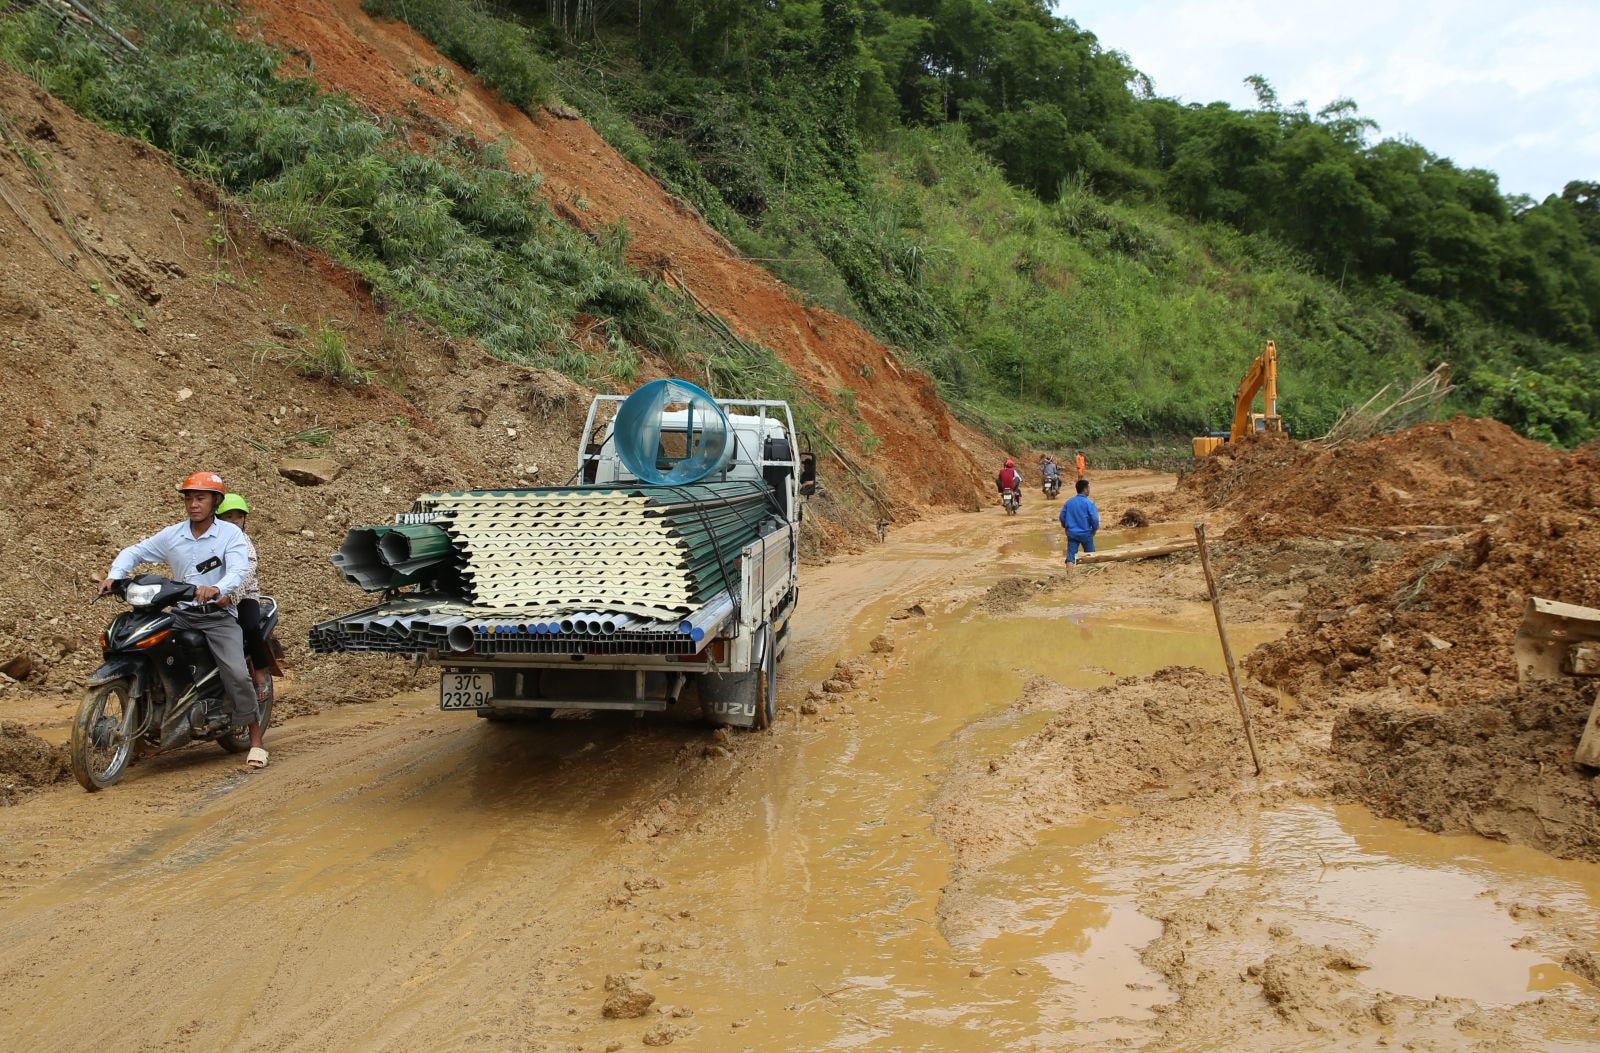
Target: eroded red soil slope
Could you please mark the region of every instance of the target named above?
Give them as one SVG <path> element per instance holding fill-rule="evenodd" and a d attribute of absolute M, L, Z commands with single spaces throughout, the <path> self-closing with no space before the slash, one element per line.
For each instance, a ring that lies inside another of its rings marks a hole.
<path fill-rule="evenodd" d="M 834 392 L 852 388 L 861 419 L 882 441 L 873 454 L 883 470 L 887 514 L 899 519 L 921 507 L 970 507 L 987 488 L 991 468 L 978 466 L 968 447 L 997 458 L 1000 453 L 978 439 L 954 422 L 926 376 L 904 365 L 859 326 L 828 311 L 801 305 L 788 287 L 755 264 L 745 260 L 689 206 L 615 152 L 587 123 L 542 110 L 533 117 L 501 101 L 402 22 L 377 22 L 362 12 L 358 0 L 254 0 L 251 6 L 267 39 L 310 59 L 309 72 L 327 88 L 349 94 L 376 111 L 416 123 L 421 113 L 487 141 L 504 140 L 513 166 L 543 176 L 542 190 L 558 214 L 581 229 L 592 230 L 622 222 L 629 232 L 628 262 L 689 291 L 742 337 L 770 345 L 816 397 L 831 404 Z M 463 90 L 435 95 L 411 75 L 439 67 L 447 68 Z"/>

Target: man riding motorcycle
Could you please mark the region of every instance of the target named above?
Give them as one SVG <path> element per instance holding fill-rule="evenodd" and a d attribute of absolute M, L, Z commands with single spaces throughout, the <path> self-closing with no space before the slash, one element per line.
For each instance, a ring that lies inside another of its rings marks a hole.
<path fill-rule="evenodd" d="M 1040 466 L 1044 492 L 1049 496 L 1054 497 L 1059 491 L 1061 479 L 1059 467 L 1050 455 L 1041 455 Z"/>
<path fill-rule="evenodd" d="M 1007 491 L 1014 491 L 1016 504 L 1020 507 L 1021 499 L 1022 479 L 1013 459 L 1008 458 L 997 477 L 997 488 L 1003 499 Z"/>
<path fill-rule="evenodd" d="M 221 476 L 213 472 L 192 472 L 176 486 L 184 501 L 186 519 L 121 550 L 104 580 L 99 583 L 98 595 L 110 594 L 117 580 L 128 577 L 140 563 L 167 563 L 175 580 L 195 585 L 194 600 L 181 603 L 173 612 L 178 628 L 201 633 L 215 659 L 235 728 L 249 727 L 250 745 L 246 763 L 252 769 L 265 768 L 268 759 L 260 725 L 257 693 L 246 665 L 243 636 L 233 606 L 234 592 L 240 587 L 249 568 L 249 552 L 244 533 L 237 527 L 216 518 L 215 512 L 227 491 Z"/>

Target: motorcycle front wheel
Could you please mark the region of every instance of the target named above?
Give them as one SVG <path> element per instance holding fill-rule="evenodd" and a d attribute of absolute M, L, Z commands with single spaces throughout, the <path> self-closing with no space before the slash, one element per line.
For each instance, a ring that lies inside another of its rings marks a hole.
<path fill-rule="evenodd" d="M 94 792 L 112 785 L 119 780 L 133 753 L 136 705 L 131 696 L 132 678 L 123 677 L 99 686 L 90 692 L 81 704 L 73 725 L 70 746 L 70 761 L 74 776 L 86 791 Z"/>

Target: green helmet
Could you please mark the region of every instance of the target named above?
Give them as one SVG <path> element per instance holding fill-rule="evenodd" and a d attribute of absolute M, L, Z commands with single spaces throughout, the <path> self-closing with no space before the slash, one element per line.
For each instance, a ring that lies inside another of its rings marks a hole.
<path fill-rule="evenodd" d="M 215 514 L 220 515 L 234 511 L 238 511 L 248 514 L 250 510 L 249 505 L 243 497 L 236 493 L 226 493 L 215 510 Z"/>

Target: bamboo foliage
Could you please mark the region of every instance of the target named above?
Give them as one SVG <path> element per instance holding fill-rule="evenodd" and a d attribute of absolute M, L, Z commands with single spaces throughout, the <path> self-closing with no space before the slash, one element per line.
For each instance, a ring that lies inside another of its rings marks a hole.
<path fill-rule="evenodd" d="M 600 22 L 622 7 L 628 0 L 548 0 L 547 5 L 549 22 L 568 37 L 574 39 L 594 37 Z M 643 0 L 634 0 L 638 19 L 642 22 Z"/>
<path fill-rule="evenodd" d="M 1394 385 L 1386 385 L 1355 410 L 1345 409 L 1328 433 L 1314 442 L 1329 449 L 1343 443 L 1399 430 L 1420 422 L 1454 390 L 1449 363 L 1442 363 L 1426 376 L 1410 385 L 1404 392 L 1387 402 L 1383 401 Z"/>

